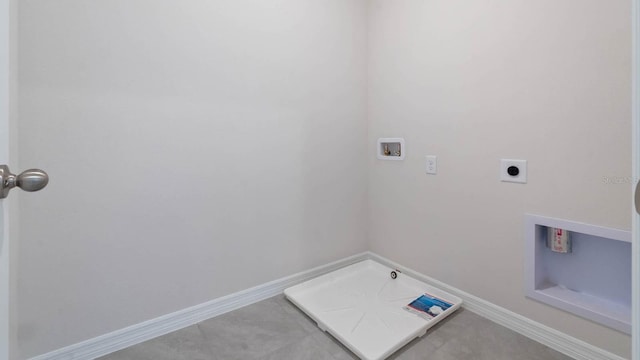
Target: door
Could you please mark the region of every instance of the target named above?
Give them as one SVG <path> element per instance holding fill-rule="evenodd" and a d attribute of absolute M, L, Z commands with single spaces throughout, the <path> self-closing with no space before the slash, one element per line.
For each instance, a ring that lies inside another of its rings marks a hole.
<path fill-rule="evenodd" d="M 15 332 L 10 331 L 11 298 L 10 293 L 11 281 L 10 270 L 11 250 L 9 218 L 11 206 L 11 200 L 5 198 L 7 193 L 2 190 L 8 184 L 14 184 L 22 181 L 24 186 L 28 186 L 27 184 L 30 180 L 23 176 L 21 180 L 10 175 L 9 169 L 6 165 L 12 163 L 10 156 L 10 143 L 16 139 L 10 139 L 11 127 L 10 115 L 13 110 L 12 95 L 15 90 L 13 86 L 15 79 L 10 69 L 11 57 L 15 54 L 10 51 L 14 43 L 12 39 L 12 25 L 15 25 L 15 8 L 12 0 L 0 0 L 0 360 L 8 360 L 10 352 L 14 350 L 10 348 Z"/>
<path fill-rule="evenodd" d="M 632 79 L 633 88 L 632 95 L 632 148 L 633 176 L 634 180 L 637 184 L 635 191 L 635 211 L 632 211 L 632 242 L 632 300 L 633 304 L 632 315 L 632 359 L 636 360 L 640 359 L 640 245 L 640 146 L 640 39 L 640 0 L 633 0 L 632 19 L 633 44 Z"/>
<path fill-rule="evenodd" d="M 0 0 L 0 164 L 8 164 L 9 116 L 9 4 L 9 0 Z M 9 346 L 9 248 L 8 228 L 6 225 L 8 221 L 7 201 L 0 201 L 0 315 L 0 360 L 8 360 Z"/>

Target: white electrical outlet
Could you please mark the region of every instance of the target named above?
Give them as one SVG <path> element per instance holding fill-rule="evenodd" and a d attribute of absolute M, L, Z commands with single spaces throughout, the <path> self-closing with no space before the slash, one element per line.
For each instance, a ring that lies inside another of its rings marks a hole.
<path fill-rule="evenodd" d="M 527 161 L 525 160 L 505 159 L 501 159 L 500 164 L 500 180 L 504 182 L 527 183 Z"/>
<path fill-rule="evenodd" d="M 437 174 L 437 157 L 432 155 L 428 156 L 426 156 L 426 173 L 434 175 Z"/>

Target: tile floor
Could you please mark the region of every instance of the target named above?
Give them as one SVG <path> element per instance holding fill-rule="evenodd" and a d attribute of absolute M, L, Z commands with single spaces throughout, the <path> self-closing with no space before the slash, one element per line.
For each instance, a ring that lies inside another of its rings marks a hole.
<path fill-rule="evenodd" d="M 257 303 L 132 347 L 122 350 L 101 358 L 101 360 L 120 360 L 129 359 L 152 360 L 276 360 L 327 360 L 358 359 L 353 354 L 330 336 L 318 329 L 314 322 L 281 295 Z M 415 340 L 393 355 L 390 359 L 407 360 L 569 360 L 570 358 L 466 310 L 461 309 L 428 331 L 424 337 Z"/>

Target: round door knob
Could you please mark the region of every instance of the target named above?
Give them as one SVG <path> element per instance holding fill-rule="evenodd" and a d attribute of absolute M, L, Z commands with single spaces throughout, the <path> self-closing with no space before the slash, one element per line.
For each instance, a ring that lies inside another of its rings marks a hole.
<path fill-rule="evenodd" d="M 640 214 L 640 180 L 636 185 L 636 187 L 634 197 L 635 208 L 637 213 Z"/>
<path fill-rule="evenodd" d="M 6 198 L 8 195 L 10 190 L 15 187 L 19 187 L 25 191 L 32 192 L 40 190 L 48 184 L 49 179 L 48 175 L 45 171 L 38 169 L 29 169 L 16 176 L 17 175 L 12 174 L 8 166 L 3 164 L 4 165 L 0 165 L 0 199 Z"/>
<path fill-rule="evenodd" d="M 48 175 L 45 171 L 38 169 L 28 169 L 23 172 L 17 176 L 16 181 L 16 186 L 20 187 L 24 191 L 32 192 L 40 190 L 45 187 L 48 183 L 49 179 Z"/>

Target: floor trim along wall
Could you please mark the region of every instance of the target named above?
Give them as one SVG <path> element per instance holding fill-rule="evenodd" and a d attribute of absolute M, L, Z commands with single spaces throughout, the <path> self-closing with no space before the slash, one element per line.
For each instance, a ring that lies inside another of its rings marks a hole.
<path fill-rule="evenodd" d="M 366 259 L 372 259 L 384 265 L 400 270 L 405 274 L 440 288 L 463 299 L 463 307 L 473 312 L 578 360 L 624 360 L 623 358 L 524 317 L 427 276 L 402 266 L 372 252 L 365 252 L 325 265 L 229 295 L 94 338 L 32 358 L 32 360 L 76 360 L 93 359 L 186 327 L 282 293 L 284 289 L 310 279 Z"/>
<path fill-rule="evenodd" d="M 536 341 L 566 355 L 578 360 L 625 360 L 624 358 L 587 343 L 513 312 L 470 294 L 398 264 L 374 253 L 369 253 L 369 258 L 389 267 L 401 270 L 405 274 L 457 296 L 464 301 L 463 306 L 466 309 Z"/>
<path fill-rule="evenodd" d="M 272 297 L 282 293 L 284 289 L 324 274 L 369 258 L 369 253 L 362 253 L 293 275 L 273 281 L 201 304 L 153 319 L 63 348 L 32 358 L 32 360 L 90 360 L 143 342 L 195 324 L 217 316 Z"/>

